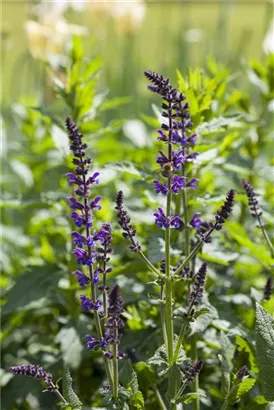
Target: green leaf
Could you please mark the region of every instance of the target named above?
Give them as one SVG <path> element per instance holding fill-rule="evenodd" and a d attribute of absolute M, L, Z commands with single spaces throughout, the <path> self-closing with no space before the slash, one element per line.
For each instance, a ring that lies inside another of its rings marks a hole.
<path fill-rule="evenodd" d="M 179 397 L 176 401 L 176 403 L 183 403 L 188 404 L 190 403 L 199 397 L 201 395 L 198 393 L 187 393 Z"/>
<path fill-rule="evenodd" d="M 77 61 L 82 59 L 84 52 L 82 41 L 80 37 L 78 36 L 73 36 L 72 48 L 71 55 L 73 61 Z"/>
<path fill-rule="evenodd" d="M 262 382 L 262 387 L 263 393 L 266 399 L 270 401 L 274 401 L 274 337 L 273 320 L 263 308 L 256 302 L 256 346 L 257 358 L 259 370 L 260 377 Z"/>
<path fill-rule="evenodd" d="M 60 279 L 62 272 L 58 270 L 57 266 L 48 264 L 47 266 L 33 266 L 30 271 L 20 275 L 16 278 L 16 282 L 13 287 L 9 290 L 5 296 L 7 297 L 7 302 L 2 311 L 3 315 L 19 310 L 26 310 L 31 309 L 31 303 L 35 302 L 41 299 L 45 299 L 49 292 L 57 288 L 57 284 Z"/>
<path fill-rule="evenodd" d="M 167 357 L 166 352 L 165 345 L 161 345 L 156 351 L 153 357 L 152 357 L 148 360 L 148 364 L 154 367 L 159 377 L 163 376 L 168 373 L 169 366 Z"/>
<path fill-rule="evenodd" d="M 230 389 L 230 367 L 231 367 L 228 359 L 224 356 L 218 355 L 218 357 L 221 363 L 221 370 L 222 374 L 221 381 L 221 390 L 223 397 L 227 397 L 229 393 Z"/>
<path fill-rule="evenodd" d="M 62 381 L 62 391 L 63 395 L 72 408 L 74 410 L 80 410 L 83 408 L 80 400 L 74 391 L 72 387 L 72 378 L 70 374 L 69 367 L 70 366 L 65 366 Z"/>
<path fill-rule="evenodd" d="M 128 162 L 120 162 L 118 163 L 112 163 L 106 164 L 105 168 L 108 170 L 114 170 L 119 172 L 119 173 L 132 175 L 133 176 L 138 179 L 141 179 L 141 181 L 144 177 L 144 173 L 140 170 L 137 169 L 132 163 Z"/>
<path fill-rule="evenodd" d="M 78 331 L 75 327 L 71 326 L 72 327 L 65 327 L 60 330 L 56 337 L 56 342 L 61 344 L 61 350 L 63 355 L 63 359 L 66 364 L 76 369 L 80 365 L 81 359 L 81 355 L 83 348 Z"/>
<path fill-rule="evenodd" d="M 236 399 L 235 401 L 241 398 L 244 394 L 245 394 L 252 388 L 256 381 L 256 380 L 252 378 L 248 378 L 244 380 L 237 386 L 237 388 L 235 393 L 235 397 Z"/>
<path fill-rule="evenodd" d="M 205 329 L 209 326 L 213 319 L 217 319 L 218 317 L 218 313 L 216 309 L 211 305 L 207 305 L 208 310 L 205 310 L 203 314 L 201 314 L 192 322 L 190 322 L 190 325 L 191 331 L 190 335 L 198 334 L 204 332 Z"/>
<path fill-rule="evenodd" d="M 131 101 L 130 97 L 126 96 L 122 97 L 118 97 L 111 99 L 109 99 L 103 103 L 100 107 L 100 111 L 104 111 L 112 109 L 114 109 L 123 105 L 129 104 Z"/>
<path fill-rule="evenodd" d="M 137 409 L 139 410 L 144 408 L 144 398 L 142 392 L 138 390 L 139 391 L 134 392 L 132 396 L 130 398 L 130 403 L 133 407 L 133 409 Z"/>

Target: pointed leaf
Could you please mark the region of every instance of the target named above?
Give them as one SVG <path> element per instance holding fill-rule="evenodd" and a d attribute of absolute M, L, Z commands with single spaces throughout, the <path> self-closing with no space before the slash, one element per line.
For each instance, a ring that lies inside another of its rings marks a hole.
<path fill-rule="evenodd" d="M 81 410 L 82 408 L 82 404 L 80 400 L 74 391 L 72 387 L 72 378 L 70 374 L 69 367 L 65 365 L 62 381 L 62 392 L 65 398 L 68 402 L 72 408 L 74 410 Z"/>

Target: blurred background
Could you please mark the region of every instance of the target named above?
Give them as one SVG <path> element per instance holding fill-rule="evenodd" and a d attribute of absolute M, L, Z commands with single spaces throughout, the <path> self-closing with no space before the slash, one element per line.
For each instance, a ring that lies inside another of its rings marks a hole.
<path fill-rule="evenodd" d="M 148 68 L 156 71 L 163 72 L 166 76 L 175 77 L 175 68 L 185 73 L 189 67 L 204 66 L 209 56 L 213 57 L 235 71 L 239 68 L 244 59 L 261 57 L 267 48 L 266 33 L 270 29 L 273 16 L 273 3 L 268 1 L 155 1 L 151 2 L 139 1 L 80 1 L 65 0 L 61 1 L 4 1 L 2 7 L 2 57 L 3 83 L 2 98 L 5 104 L 19 100 L 22 96 L 42 99 L 47 97 L 43 93 L 45 77 L 45 62 L 56 63 L 65 54 L 73 34 L 83 36 L 86 56 L 100 55 L 104 58 L 101 80 L 106 87 L 111 90 L 111 96 L 130 96 L 132 101 L 125 109 L 128 115 L 134 116 L 144 108 L 144 103 L 147 98 L 144 86 L 143 70 Z"/>

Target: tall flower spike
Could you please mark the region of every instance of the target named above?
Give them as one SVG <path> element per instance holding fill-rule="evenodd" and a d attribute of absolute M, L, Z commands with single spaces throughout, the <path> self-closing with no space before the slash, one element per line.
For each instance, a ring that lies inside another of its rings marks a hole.
<path fill-rule="evenodd" d="M 262 214 L 262 212 L 259 206 L 259 204 L 255 193 L 253 187 L 249 184 L 247 180 L 243 180 L 242 182 L 248 198 L 248 202 L 250 209 L 252 217 L 257 218 L 261 216 Z"/>
<path fill-rule="evenodd" d="M 136 230 L 133 229 L 131 224 L 131 220 L 127 212 L 124 208 L 124 198 L 123 191 L 119 191 L 117 194 L 116 199 L 116 207 L 118 222 L 121 227 L 123 230 L 123 237 L 131 242 L 130 247 L 129 245 L 130 250 L 134 251 L 138 251 L 142 248 L 141 247 L 138 241 L 135 241 L 134 237 L 136 236 Z"/>
<path fill-rule="evenodd" d="M 186 386 L 192 383 L 192 382 L 198 375 L 201 371 L 203 366 L 203 362 L 202 360 L 198 360 L 194 362 L 190 368 L 186 373 L 185 377 L 185 384 Z"/>
<path fill-rule="evenodd" d="M 202 298 L 204 289 L 206 275 L 207 269 L 207 264 L 203 263 L 197 273 L 195 277 L 195 280 L 189 298 L 189 302 L 193 307 L 193 305 L 198 303 L 201 298 Z"/>
<path fill-rule="evenodd" d="M 216 213 L 215 218 L 215 222 L 214 229 L 218 230 L 222 229 L 222 227 L 225 222 L 229 217 L 232 212 L 234 204 L 236 192 L 235 191 L 231 189 L 228 193 L 225 202 L 221 207 Z"/>
<path fill-rule="evenodd" d="M 266 281 L 265 287 L 264 290 L 264 300 L 269 300 L 271 298 L 272 290 L 272 278 L 270 277 L 268 277 Z"/>
<path fill-rule="evenodd" d="M 35 378 L 42 380 L 47 384 L 51 384 L 52 382 L 52 375 L 44 370 L 43 368 L 36 365 L 34 365 L 28 364 L 30 365 L 25 365 L 13 366 L 9 367 L 9 371 L 15 374 L 27 376 Z"/>

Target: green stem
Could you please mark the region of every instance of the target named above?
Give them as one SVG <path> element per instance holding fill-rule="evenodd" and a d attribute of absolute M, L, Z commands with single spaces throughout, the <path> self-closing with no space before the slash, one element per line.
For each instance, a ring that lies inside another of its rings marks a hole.
<path fill-rule="evenodd" d="M 158 389 L 156 388 L 158 387 L 155 387 L 155 391 L 160 407 L 161 410 L 167 410 L 167 408 L 164 402 Z"/>
<path fill-rule="evenodd" d="M 118 398 L 118 362 L 117 355 L 118 353 L 117 344 L 114 344 L 113 347 L 113 385 L 113 396 L 115 399 Z"/>
<path fill-rule="evenodd" d="M 156 269 L 146 257 L 140 249 L 138 252 L 139 254 L 142 258 L 148 267 L 153 273 L 157 275 L 157 277 L 162 277 L 161 273 Z"/>
<path fill-rule="evenodd" d="M 168 352 L 167 350 L 169 364 L 171 363 L 173 354 L 173 332 L 172 297 L 172 281 L 170 269 L 170 228 L 166 228 L 165 239 L 165 257 L 166 267 L 165 265 L 166 273 L 166 277 L 165 292 L 166 296 L 165 311 L 165 320 L 167 336 Z M 171 200 L 171 190 L 170 190 L 167 199 L 167 218 L 170 214 Z M 169 178 L 168 184 L 170 189 L 171 182 L 171 179 Z"/>
<path fill-rule="evenodd" d="M 160 307 L 161 324 L 163 333 L 163 337 L 166 349 L 167 352 L 168 350 L 168 346 L 166 329 L 165 320 L 165 313 L 164 296 L 164 286 L 162 283 L 160 290 L 161 308 Z"/>
<path fill-rule="evenodd" d="M 191 349 L 191 356 L 193 361 L 196 361 L 197 359 L 197 338 L 195 334 L 192 338 Z M 194 380 L 194 386 L 192 391 L 195 393 L 198 393 L 199 387 L 199 375 L 198 373 Z M 199 395 L 193 402 L 193 410 L 200 410 L 200 402 Z"/>
<path fill-rule="evenodd" d="M 273 257 L 274 259 L 274 248 L 267 233 L 263 224 L 259 216 L 258 218 L 259 226 L 263 234 L 270 249 L 272 259 Z"/>
<path fill-rule="evenodd" d="M 181 327 L 178 339 L 176 345 L 172 361 L 172 364 L 176 363 L 179 353 L 181 345 L 182 345 L 185 334 L 186 327 L 187 327 L 185 322 Z"/>
<path fill-rule="evenodd" d="M 52 383 L 49 383 L 50 387 L 54 390 L 53 391 L 56 395 L 64 404 L 68 406 L 69 404 L 57 388 L 55 384 L 54 386 L 54 383 L 50 382 Z"/>
<path fill-rule="evenodd" d="M 214 228 L 211 228 L 207 233 L 204 239 L 201 239 L 198 242 L 194 248 L 191 252 L 185 259 L 182 263 L 173 274 L 172 276 L 174 276 L 178 275 L 183 268 L 193 259 L 203 246 L 204 240 L 208 238 L 212 232 L 213 232 Z"/>

